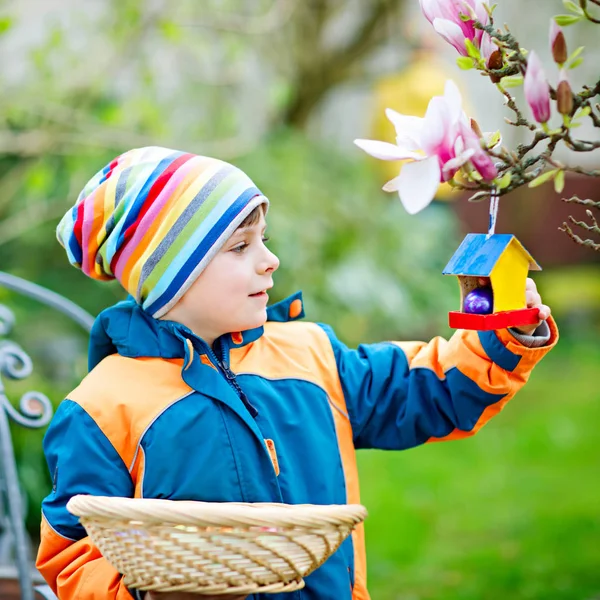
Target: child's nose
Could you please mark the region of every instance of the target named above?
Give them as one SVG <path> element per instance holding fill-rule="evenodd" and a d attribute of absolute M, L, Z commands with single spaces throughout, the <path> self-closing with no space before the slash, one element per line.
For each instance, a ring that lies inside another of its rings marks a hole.
<path fill-rule="evenodd" d="M 264 248 L 265 256 L 260 269 L 264 273 L 273 272 L 279 267 L 280 262 L 277 256 L 267 248 Z"/>

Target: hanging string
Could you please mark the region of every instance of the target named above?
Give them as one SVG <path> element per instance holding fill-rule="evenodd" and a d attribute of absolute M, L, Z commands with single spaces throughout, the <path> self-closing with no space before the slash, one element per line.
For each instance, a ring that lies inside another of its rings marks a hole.
<path fill-rule="evenodd" d="M 490 195 L 490 205 L 489 220 L 488 233 L 485 239 L 489 239 L 495 232 L 499 200 L 499 194 L 497 189 L 493 189 Z"/>

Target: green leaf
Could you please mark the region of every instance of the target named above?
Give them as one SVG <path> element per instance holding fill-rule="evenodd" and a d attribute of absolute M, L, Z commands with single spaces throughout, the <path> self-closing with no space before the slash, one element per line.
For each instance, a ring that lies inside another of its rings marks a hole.
<path fill-rule="evenodd" d="M 576 23 L 580 21 L 583 17 L 578 15 L 559 15 L 554 17 L 557 24 L 562 27 L 571 25 Z"/>
<path fill-rule="evenodd" d="M 553 170 L 547 171 L 543 173 L 528 183 L 528 187 L 533 188 L 537 187 L 550 180 L 554 178 L 558 170 L 553 168 Z"/>
<path fill-rule="evenodd" d="M 489 199 L 490 195 L 491 194 L 487 191 L 480 191 L 468 198 L 469 203 L 470 202 L 480 202 L 484 200 Z"/>
<path fill-rule="evenodd" d="M 457 65 L 460 69 L 465 70 L 469 70 L 473 68 L 474 67 L 474 63 L 472 58 L 468 57 L 458 57 L 456 60 Z"/>
<path fill-rule="evenodd" d="M 554 179 L 554 186 L 556 193 L 560 193 L 562 192 L 564 188 L 565 178 L 564 172 L 563 170 L 559 170 Z"/>
<path fill-rule="evenodd" d="M 585 48 L 584 46 L 580 46 L 567 58 L 567 62 L 575 60 L 581 53 Z"/>
<path fill-rule="evenodd" d="M 519 74 L 520 75 L 515 75 L 507 76 L 502 78 L 500 84 L 505 88 L 511 88 L 518 87 L 522 85 L 524 80 L 523 76 Z"/>
<path fill-rule="evenodd" d="M 487 146 L 488 148 L 492 148 L 496 146 L 500 141 L 501 139 L 501 135 L 500 131 L 496 131 L 491 135 L 487 141 Z"/>
<path fill-rule="evenodd" d="M 496 179 L 495 182 L 498 189 L 501 190 L 506 188 L 510 185 L 511 181 L 511 173 L 507 171 L 500 179 Z"/>
<path fill-rule="evenodd" d="M 570 69 L 574 69 L 581 65 L 584 61 L 584 59 L 583 57 L 579 57 L 572 62 L 568 64 L 567 68 Z"/>
<path fill-rule="evenodd" d="M 591 113 L 591 109 L 590 106 L 586 106 L 582 108 L 581 108 L 577 111 L 573 117 L 573 120 L 586 117 L 587 116 Z"/>
<path fill-rule="evenodd" d="M 480 57 L 480 52 L 478 48 L 467 38 L 465 38 L 465 45 L 468 55 L 472 58 L 478 60 Z"/>
<path fill-rule="evenodd" d="M 563 0 L 563 4 L 566 9 L 579 15 L 583 16 L 584 12 L 581 7 L 571 0 Z"/>
<path fill-rule="evenodd" d="M 164 20 L 159 24 L 160 31 L 164 38 L 167 40 L 175 42 L 180 41 L 182 36 L 180 27 L 172 21 Z"/>
<path fill-rule="evenodd" d="M 12 27 L 13 23 L 12 19 L 9 17 L 4 17 L 0 18 L 0 35 L 6 32 Z"/>

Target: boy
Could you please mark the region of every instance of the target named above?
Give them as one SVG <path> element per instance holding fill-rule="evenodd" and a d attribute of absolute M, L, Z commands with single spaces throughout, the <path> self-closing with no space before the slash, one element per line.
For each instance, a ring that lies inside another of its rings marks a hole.
<path fill-rule="evenodd" d="M 532 368 L 557 341 L 557 331 L 531 280 L 528 284 L 527 305 L 540 307 L 541 325 L 518 331 L 479 332 L 459 331 L 448 341 L 371 344 L 352 351 L 338 341 L 330 327 L 299 321 L 304 315 L 300 293 L 266 309 L 278 259 L 265 245 L 267 200 L 242 171 L 221 161 L 152 146 L 124 153 L 92 178 L 58 228 L 58 237 L 73 264 L 95 279 L 117 278 L 132 297 L 102 312 L 93 326 L 90 347 L 90 373 L 59 407 L 43 443 L 54 487 L 44 502 L 41 541 L 37 566 L 61 599 L 129 599 L 143 594 L 125 588 L 121 576 L 102 556 L 64 505 L 75 494 L 188 500 L 336 504 L 360 502 L 354 448 L 402 449 L 433 441 L 471 436 L 504 405 L 527 380 Z M 363 532 L 361 526 L 325 564 L 307 578 L 304 590 L 285 595 L 288 600 L 368 600 Z M 254 595 L 251 600 L 265 600 L 276 595 Z M 170 594 L 163 598 L 180 599 L 186 595 Z M 149 592 L 145 600 L 161 597 Z"/>

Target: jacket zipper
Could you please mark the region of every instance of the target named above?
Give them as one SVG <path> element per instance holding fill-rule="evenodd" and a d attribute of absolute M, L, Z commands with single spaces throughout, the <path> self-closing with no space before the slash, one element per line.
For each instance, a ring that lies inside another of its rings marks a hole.
<path fill-rule="evenodd" d="M 230 386 L 232 387 L 247 409 L 253 418 L 256 418 L 259 414 L 257 410 L 250 402 L 244 391 L 242 389 L 237 381 L 235 373 L 230 369 L 225 356 L 226 351 L 222 343 L 221 346 L 221 359 L 219 359 L 214 351 L 209 346 L 209 351 L 214 359 L 220 370 L 225 377 Z"/>

